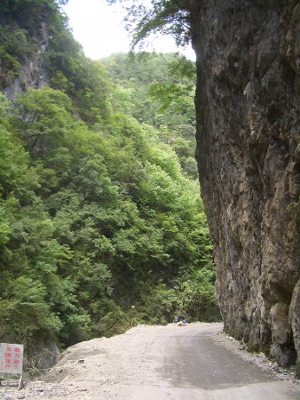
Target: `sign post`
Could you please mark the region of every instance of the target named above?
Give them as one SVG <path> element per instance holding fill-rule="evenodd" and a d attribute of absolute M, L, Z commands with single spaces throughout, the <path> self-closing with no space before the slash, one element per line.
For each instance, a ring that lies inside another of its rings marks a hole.
<path fill-rule="evenodd" d="M 19 388 L 22 386 L 23 362 L 23 345 L 16 344 L 0 343 L 0 373 L 9 374 L 15 374 L 20 375 Z"/>

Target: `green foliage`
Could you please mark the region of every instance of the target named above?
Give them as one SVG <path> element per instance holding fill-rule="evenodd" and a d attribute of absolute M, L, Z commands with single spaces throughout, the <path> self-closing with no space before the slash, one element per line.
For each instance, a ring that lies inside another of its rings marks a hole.
<path fill-rule="evenodd" d="M 93 61 L 85 57 L 81 46 L 73 37 L 69 29 L 62 25 L 53 35 L 50 46 L 46 54 L 47 59 L 49 63 L 51 75 L 51 84 L 53 88 L 63 91 L 72 99 L 74 111 L 86 122 L 90 125 L 100 122 L 111 114 L 110 95 L 110 84 L 105 75 L 105 71 L 103 65 L 99 62 Z"/>
<path fill-rule="evenodd" d="M 148 134 L 153 135 L 165 142 L 174 149 L 179 157 L 181 165 L 186 172 L 193 178 L 197 178 L 197 170 L 194 156 L 195 150 L 195 114 L 194 107 L 195 67 L 194 63 L 176 54 L 164 54 L 148 53 L 141 59 L 137 57 L 129 57 L 124 54 L 115 54 L 108 58 L 102 60 L 111 78 L 118 88 L 121 86 L 126 89 L 125 110 L 140 122 L 158 128 L 150 133 L 149 128 L 144 126 Z M 185 146 L 187 150 L 184 154 L 181 150 L 181 146 Z"/>
<path fill-rule="evenodd" d="M 136 303 L 140 311 L 136 317 L 142 321 L 166 323 L 178 308 L 185 308 L 193 320 L 213 308 L 213 272 L 208 281 L 195 278 L 197 269 L 210 263 L 211 246 L 207 233 L 200 229 L 206 223 L 198 193 L 198 184 L 183 175 L 176 153 L 165 143 L 157 141 L 158 133 L 147 126 L 143 127 L 130 117 L 119 113 L 108 119 L 103 131 L 95 126 L 92 131 L 82 122 L 73 121 L 69 110 L 72 105 L 64 93 L 48 88 L 36 91 L 31 90 L 19 97 L 19 118 L 7 117 L 13 130 L 19 134 L 30 153 L 26 154 L 19 141 L 19 147 L 13 146 L 19 140 L 3 128 L 2 140 L 4 152 L 2 159 L 3 183 L 3 209 L 11 212 L 0 212 L 2 232 L 0 245 L 5 246 L 7 255 L 3 257 L 1 295 L 3 308 L 8 298 L 12 306 L 3 313 L 5 327 L 13 315 L 24 315 L 24 324 L 19 325 L 19 331 L 8 326 L 3 335 L 11 335 L 14 329 L 14 338 L 22 340 L 41 331 L 53 334 L 66 345 L 97 335 L 109 335 L 123 331 L 130 325 L 130 304 Z M 17 176 L 12 180 L 12 159 L 18 163 Z M 12 284 L 22 288 L 22 298 L 10 289 Z M 199 298 L 199 289 L 203 300 L 195 313 L 195 297 Z M 31 132 L 42 141 L 31 147 Z M 34 304 L 26 312 L 22 311 L 31 298 Z M 3 102 L 2 113 L 4 119 L 8 103 Z M 177 286 L 186 297 L 177 296 Z M 196 281 L 203 285 L 197 289 Z M 180 280 L 184 273 L 184 284 Z"/>
<path fill-rule="evenodd" d="M 23 29 L 17 29 L 14 27 L 8 25 L 6 26 L 0 26 L 0 55 L 1 65 L 0 84 L 0 88 L 2 89 L 12 83 L 17 76 L 22 75 L 21 63 L 25 61 L 33 50 L 34 46 L 28 41 L 27 36 L 27 31 Z"/>
<path fill-rule="evenodd" d="M 143 323 L 149 324 L 159 324 L 164 325 L 172 321 L 177 312 L 178 306 L 178 296 L 175 289 L 169 287 L 164 283 L 161 280 L 156 286 L 152 287 L 145 291 L 143 300 L 143 304 L 139 309 L 135 310 L 138 317 Z"/>
<path fill-rule="evenodd" d="M 191 7 L 193 7 L 195 2 L 187 0 L 176 0 L 172 1 L 168 0 L 151 0 L 151 6 L 142 2 L 134 2 L 131 6 L 127 7 L 127 27 L 133 37 L 132 42 L 133 47 L 147 39 L 152 34 L 160 33 L 172 35 L 175 39 L 177 44 L 182 46 L 188 43 L 191 39 L 193 26 L 190 14 Z M 113 2 L 108 0 L 109 4 Z"/>
<path fill-rule="evenodd" d="M 195 88 L 195 84 L 196 72 L 194 63 L 184 57 L 179 57 L 168 64 L 168 74 L 173 78 L 172 81 L 159 82 L 157 81 L 152 82 L 149 86 L 149 92 L 150 98 L 157 100 L 161 103 L 161 107 L 157 110 L 160 112 L 165 110 L 174 104 L 173 110 L 177 112 L 183 113 L 187 112 L 186 108 L 191 99 L 193 99 Z"/>
<path fill-rule="evenodd" d="M 5 299 L 0 301 L 1 315 L 1 328 L 0 335 L 3 337 L 13 336 L 26 343 L 29 338 L 38 331 L 43 331 L 55 333 L 61 328 L 61 324 L 60 320 L 55 314 L 50 311 L 49 303 L 45 300 L 46 294 L 46 288 L 40 283 L 24 276 L 21 276 L 14 280 L 6 282 L 6 290 L 2 294 Z"/>
<path fill-rule="evenodd" d="M 24 140 L 28 149 L 33 157 L 41 156 L 52 149 L 56 147 L 63 137 L 71 127 L 73 122 L 70 113 L 71 103 L 68 97 L 64 93 L 52 89 L 48 87 L 44 87 L 43 89 L 39 90 L 30 89 L 18 97 L 18 120 L 15 124 L 19 132 L 20 137 Z"/>
<path fill-rule="evenodd" d="M 12 23 L 17 23 L 20 27 L 24 29 L 31 35 L 39 36 L 39 28 L 41 23 L 47 21 L 51 29 L 55 30 L 54 25 L 62 23 L 63 19 L 62 15 L 59 12 L 59 5 L 64 3 L 64 0 L 58 1 L 58 2 L 51 0 L 2 0 L 0 6 L 0 11 L 3 16 Z"/>
<path fill-rule="evenodd" d="M 0 95 L 0 339 L 29 343 L 39 336 L 52 337 L 63 347 L 92 337 L 120 333 L 136 323 L 168 323 L 180 309 L 191 320 L 214 320 L 219 318 L 213 292 L 214 272 L 212 261 L 212 248 L 193 162 L 194 144 L 194 116 L 191 95 L 194 83 L 193 65 L 176 55 L 148 54 L 145 63 L 119 54 L 97 63 L 85 58 L 81 47 L 73 38 L 63 18 L 57 16 L 57 4 L 49 0 L 40 3 L 50 10 L 52 39 L 45 54 L 51 85 L 38 90 L 32 88 L 16 97 L 13 107 L 4 96 Z M 34 13 L 39 9 L 37 1 L 2 3 L 5 13 L 13 18 L 15 11 L 13 5 L 22 4 L 26 14 L 30 8 Z M 7 54 L 13 56 L 20 64 L 25 53 L 14 51 L 14 46 L 7 47 Z M 149 88 L 154 87 L 152 95 L 153 101 L 149 98 Z M 29 32 L 22 31 L 27 42 Z M 165 106 L 159 112 L 157 102 Z M 13 32 L 6 28 L 14 41 Z"/>
<path fill-rule="evenodd" d="M 59 304 L 64 295 L 59 296 L 56 300 L 58 286 L 51 281 L 59 281 L 54 265 L 61 256 L 61 246 L 57 243 L 48 241 L 52 234 L 52 223 L 44 213 L 40 203 L 36 197 L 34 191 L 38 186 L 38 177 L 28 166 L 29 159 L 18 139 L 7 130 L 4 123 L 0 128 L 1 157 L 0 166 L 0 224 L 1 228 L 0 243 L 0 291 L 1 337 L 25 341 L 39 331 L 58 332 L 61 322 L 57 315 L 51 309 L 51 304 L 55 301 Z M 1 113 L 2 119 L 6 118 L 4 106 Z"/>
<path fill-rule="evenodd" d="M 178 310 L 186 315 L 189 320 L 196 321 L 202 321 L 213 322 L 220 321 L 221 318 L 219 310 L 214 294 L 214 282 L 215 274 L 212 266 L 208 266 L 196 271 L 187 276 L 185 274 L 178 283 L 177 289 L 179 301 L 179 306 Z"/>

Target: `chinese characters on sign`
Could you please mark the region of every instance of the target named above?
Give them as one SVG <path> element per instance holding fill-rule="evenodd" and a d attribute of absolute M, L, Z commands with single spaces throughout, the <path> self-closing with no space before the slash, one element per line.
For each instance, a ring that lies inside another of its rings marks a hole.
<path fill-rule="evenodd" d="M 14 374 L 18 374 L 22 375 L 23 365 L 23 345 L 14 344 L 0 343 L 0 373 Z"/>

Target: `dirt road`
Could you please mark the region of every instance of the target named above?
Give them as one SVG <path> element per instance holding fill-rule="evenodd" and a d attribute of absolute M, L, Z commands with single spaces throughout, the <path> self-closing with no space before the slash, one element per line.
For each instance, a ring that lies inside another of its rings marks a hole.
<path fill-rule="evenodd" d="M 228 400 L 242 399 L 269 400 L 281 400 L 300 399 L 300 382 L 292 382 L 289 375 L 270 371 L 271 365 L 263 355 L 251 355 L 245 351 L 238 349 L 238 343 L 222 334 L 222 324 L 196 323 L 181 327 L 171 324 L 167 326 L 142 326 L 133 328 L 123 335 L 119 335 L 112 338 L 102 338 L 80 343 L 68 349 L 63 355 L 61 360 L 42 381 L 28 383 L 22 391 L 0 389 L 0 398 L 9 399 L 37 399 L 108 400 L 112 399 L 141 400 Z"/>

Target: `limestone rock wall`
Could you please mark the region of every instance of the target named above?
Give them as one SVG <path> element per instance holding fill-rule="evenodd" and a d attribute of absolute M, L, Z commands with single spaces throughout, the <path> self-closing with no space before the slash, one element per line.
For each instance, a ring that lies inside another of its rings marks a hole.
<path fill-rule="evenodd" d="M 300 198 L 300 22 L 300 1 L 294 0 L 198 0 L 198 10 L 193 11 L 195 30 L 193 44 L 197 57 L 197 86 L 196 99 L 197 121 L 197 155 L 202 195 L 207 211 L 210 228 L 214 242 L 214 256 L 217 273 L 215 290 L 225 325 L 225 330 L 236 338 L 245 340 L 251 349 L 264 351 L 277 360 L 280 365 L 287 366 L 300 360 Z"/>

